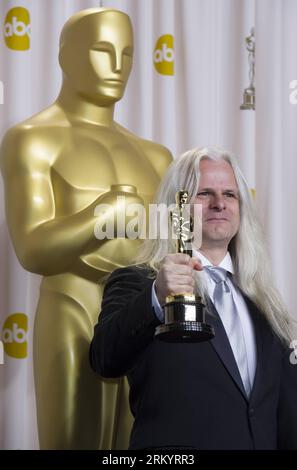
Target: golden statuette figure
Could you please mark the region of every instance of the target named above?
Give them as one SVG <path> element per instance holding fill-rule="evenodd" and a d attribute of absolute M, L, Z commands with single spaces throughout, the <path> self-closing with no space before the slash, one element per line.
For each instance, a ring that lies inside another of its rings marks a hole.
<path fill-rule="evenodd" d="M 248 87 L 244 89 L 243 98 L 243 102 L 239 109 L 244 110 L 255 110 L 255 41 L 254 28 L 251 28 L 251 35 L 245 38 L 246 48 L 248 52 L 249 76 L 249 82 L 250 82 Z"/>
<path fill-rule="evenodd" d="M 159 340 L 169 342 L 200 342 L 209 340 L 214 337 L 214 331 L 213 327 L 205 322 L 205 307 L 200 296 L 193 294 L 182 293 L 173 295 L 166 296 L 166 302 L 164 306 L 165 316 L 165 323 L 156 327 L 155 337 Z M 176 240 L 176 252 L 190 255 L 192 258 L 192 249 L 191 244 L 194 229 L 193 220 L 190 211 L 188 192 L 184 190 L 176 192 L 176 208 L 170 211 L 170 218 L 172 230 L 174 236 Z"/>
<path fill-rule="evenodd" d="M 99 239 L 94 236 L 95 225 L 101 217 L 108 223 L 109 211 L 99 216 L 95 209 L 101 204 L 111 204 L 113 216 L 124 209 L 117 202 L 118 196 L 125 197 L 126 204 L 136 203 L 148 206 L 171 159 L 169 151 L 163 147 L 134 135 L 114 121 L 114 105 L 122 98 L 132 66 L 133 46 L 133 33 L 130 19 L 125 13 L 111 9 L 94 8 L 78 12 L 67 21 L 61 33 L 59 60 L 63 75 L 62 88 L 56 101 L 46 109 L 8 131 L 1 146 L 1 168 L 5 186 L 6 214 L 10 233 L 18 259 L 25 269 L 43 275 L 34 328 L 34 369 L 40 449 L 94 449 L 127 448 L 132 418 L 128 406 L 126 380 L 100 380 L 91 369 L 88 359 L 89 346 L 100 307 L 105 278 L 113 269 L 130 264 L 140 241 L 126 238 Z"/>
<path fill-rule="evenodd" d="M 187 210 L 189 208 L 188 201 L 188 195 L 187 191 L 177 191 L 175 198 L 176 200 L 176 209 L 171 211 L 170 214 L 171 225 L 174 236 L 175 234 L 176 250 L 177 253 L 183 253 L 188 254 L 192 256 L 191 242 L 193 230 L 193 223 L 191 215 Z"/>

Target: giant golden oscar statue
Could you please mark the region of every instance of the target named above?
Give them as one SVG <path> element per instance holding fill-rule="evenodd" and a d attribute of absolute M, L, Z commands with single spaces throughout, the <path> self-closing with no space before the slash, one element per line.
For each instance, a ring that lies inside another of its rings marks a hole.
<path fill-rule="evenodd" d="M 100 306 L 105 275 L 114 269 L 129 264 L 139 241 L 126 239 L 98 240 L 94 235 L 96 220 L 94 209 L 100 203 L 114 203 L 114 213 L 120 210 L 117 206 L 117 195 L 125 195 L 127 202 L 144 202 L 146 206 L 152 199 L 161 178 L 171 160 L 171 155 L 164 147 L 137 137 L 116 123 L 113 118 L 115 103 L 122 98 L 132 65 L 133 35 L 129 16 L 117 10 L 97 8 L 80 11 L 67 21 L 61 34 L 59 59 L 63 74 L 62 88 L 57 100 L 50 107 L 8 131 L 1 146 L 1 167 L 5 185 L 6 211 L 10 233 L 18 259 L 27 270 L 43 275 L 34 329 L 34 368 L 39 436 L 41 449 L 95 449 L 124 448 L 128 445 L 129 433 L 132 419 L 127 404 L 127 381 L 99 380 L 88 364 L 88 351 Z"/>

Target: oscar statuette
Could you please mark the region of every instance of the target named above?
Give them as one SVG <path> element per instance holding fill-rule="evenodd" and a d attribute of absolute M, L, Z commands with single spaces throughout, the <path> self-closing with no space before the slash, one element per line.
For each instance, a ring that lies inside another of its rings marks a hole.
<path fill-rule="evenodd" d="M 180 293 L 181 294 L 170 295 L 166 297 L 166 302 L 164 306 L 165 316 L 165 323 L 156 327 L 155 337 L 159 340 L 169 342 L 200 342 L 212 339 L 215 335 L 213 327 L 205 322 L 205 307 L 200 296 L 194 294 Z M 193 235 L 193 219 L 187 209 L 189 208 L 188 195 L 187 191 L 182 190 L 176 193 L 176 208 L 170 212 L 170 216 L 172 231 L 175 235 L 176 239 L 176 252 L 190 255 L 192 258 L 192 251 L 191 242 Z"/>

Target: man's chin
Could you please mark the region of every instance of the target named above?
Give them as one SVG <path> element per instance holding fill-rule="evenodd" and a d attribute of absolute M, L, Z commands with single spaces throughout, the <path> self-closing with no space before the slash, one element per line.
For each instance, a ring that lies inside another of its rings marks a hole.
<path fill-rule="evenodd" d="M 218 242 L 220 241 L 229 243 L 229 242 L 232 237 L 230 234 L 225 231 L 221 230 L 217 230 L 210 232 L 206 233 L 203 235 L 203 239 L 208 241 L 209 242 Z"/>

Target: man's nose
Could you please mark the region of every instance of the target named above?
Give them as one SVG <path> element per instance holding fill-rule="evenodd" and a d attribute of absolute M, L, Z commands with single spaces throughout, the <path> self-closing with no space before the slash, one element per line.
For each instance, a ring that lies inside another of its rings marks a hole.
<path fill-rule="evenodd" d="M 217 210 L 223 210 L 225 207 L 225 200 L 222 194 L 214 194 L 211 201 L 211 208 Z"/>

